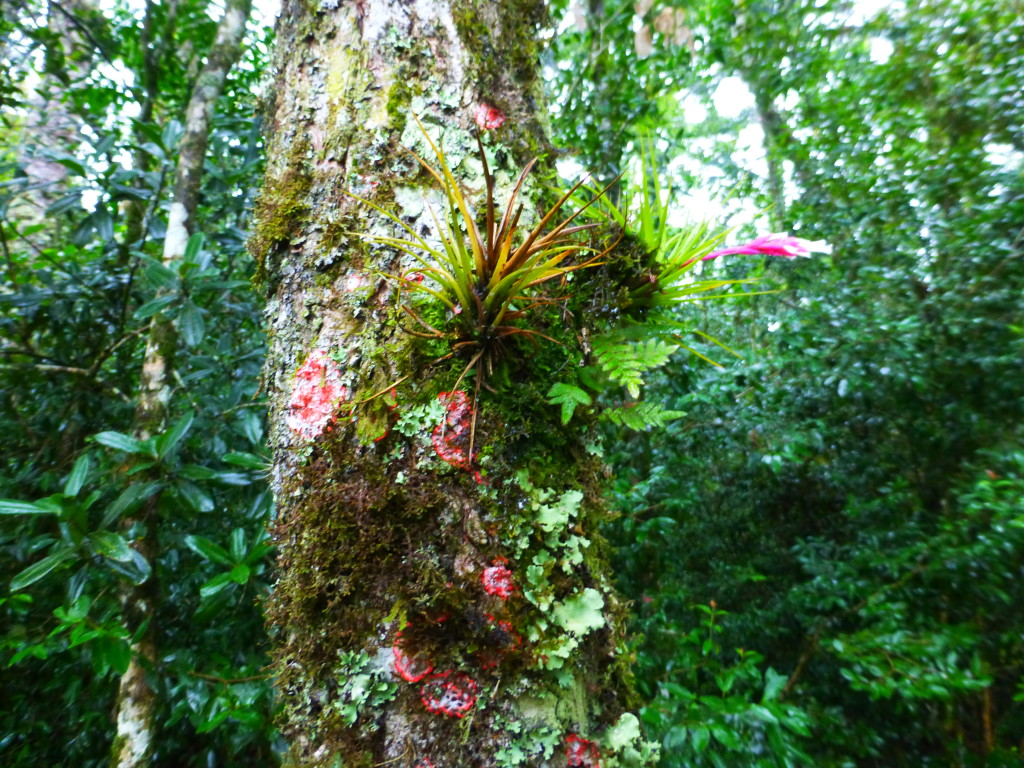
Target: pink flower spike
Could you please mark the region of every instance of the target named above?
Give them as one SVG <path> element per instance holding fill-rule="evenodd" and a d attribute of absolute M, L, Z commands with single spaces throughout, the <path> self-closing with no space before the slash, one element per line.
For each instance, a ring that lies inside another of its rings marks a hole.
<path fill-rule="evenodd" d="M 474 115 L 476 125 L 482 130 L 491 130 L 499 128 L 505 121 L 505 115 L 498 109 L 484 103 L 480 103 L 476 109 Z"/>
<path fill-rule="evenodd" d="M 783 233 L 763 235 L 744 245 L 716 250 L 704 256 L 701 260 L 710 260 L 720 256 L 733 254 L 742 255 L 766 255 L 784 258 L 809 257 L 812 252 L 829 253 L 832 249 L 822 241 L 810 241 L 800 238 L 789 236 Z"/>

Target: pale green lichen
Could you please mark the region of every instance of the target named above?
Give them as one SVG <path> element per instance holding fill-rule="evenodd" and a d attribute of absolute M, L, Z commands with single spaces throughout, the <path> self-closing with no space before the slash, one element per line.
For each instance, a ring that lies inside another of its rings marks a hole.
<path fill-rule="evenodd" d="M 553 607 L 552 614 L 556 623 L 565 630 L 578 637 L 582 637 L 588 633 L 601 627 L 605 622 L 602 611 L 604 607 L 604 597 L 595 589 L 589 587 L 558 603 Z"/>
<path fill-rule="evenodd" d="M 495 729 L 503 735 L 512 737 L 507 744 L 495 752 L 495 762 L 498 768 L 514 768 L 525 763 L 534 764 L 542 760 L 550 759 L 564 738 L 562 729 L 546 725 L 531 727 L 520 720 L 510 719 L 498 716 L 494 720 Z"/>
<path fill-rule="evenodd" d="M 598 741 L 603 751 L 602 767 L 607 768 L 636 768 L 647 765 L 652 765 L 658 761 L 660 753 L 660 744 L 644 739 L 638 718 L 633 714 L 628 712 L 622 714 L 614 725 L 605 730 Z"/>
<path fill-rule="evenodd" d="M 373 660 L 365 651 L 355 652 L 341 650 L 339 654 L 339 663 L 333 670 L 339 685 L 331 705 L 335 711 L 348 726 L 354 725 L 361 715 L 368 713 L 375 717 L 375 711 L 395 697 L 398 687 L 390 678 L 384 666 L 380 664 L 374 664 Z"/>

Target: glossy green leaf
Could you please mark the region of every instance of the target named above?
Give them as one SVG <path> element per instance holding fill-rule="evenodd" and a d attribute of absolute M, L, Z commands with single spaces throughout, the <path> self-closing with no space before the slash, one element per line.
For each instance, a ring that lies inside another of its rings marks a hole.
<path fill-rule="evenodd" d="M 83 453 L 76 461 L 65 483 L 63 492 L 66 496 L 73 497 L 77 496 L 88 476 L 92 466 L 91 458 L 88 453 Z"/>
<path fill-rule="evenodd" d="M 97 531 L 89 534 L 88 538 L 97 554 L 124 563 L 133 561 L 133 551 L 122 535 L 111 531 Z"/>
<path fill-rule="evenodd" d="M 17 591 L 33 584 L 46 576 L 74 557 L 74 550 L 65 548 L 46 556 L 19 572 L 11 579 L 10 586 L 11 591 Z"/>
<path fill-rule="evenodd" d="M 204 537 L 190 534 L 184 537 L 184 541 L 188 547 L 207 560 L 221 564 L 230 566 L 236 562 L 223 547 Z"/>
<path fill-rule="evenodd" d="M 195 304 L 189 301 L 182 306 L 177 319 L 178 328 L 186 345 L 193 348 L 202 341 L 205 335 L 206 327 L 202 312 Z"/>
<path fill-rule="evenodd" d="M 94 435 L 93 439 L 97 442 L 105 446 L 132 454 L 138 454 L 149 455 L 149 452 L 142 441 L 128 435 L 119 432 L 111 431 L 105 431 Z"/>
<path fill-rule="evenodd" d="M 59 508 L 56 510 L 49 506 L 42 506 L 37 503 L 20 501 L 9 499 L 4 499 L 0 501 L 0 514 L 13 515 L 17 515 L 28 514 L 32 515 L 39 514 L 51 514 L 55 512 L 59 512 Z"/>

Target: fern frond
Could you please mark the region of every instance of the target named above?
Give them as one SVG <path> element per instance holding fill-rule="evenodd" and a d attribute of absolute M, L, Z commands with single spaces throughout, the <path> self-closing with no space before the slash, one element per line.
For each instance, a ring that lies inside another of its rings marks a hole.
<path fill-rule="evenodd" d="M 638 397 L 643 381 L 643 374 L 648 371 L 665 365 L 671 356 L 680 347 L 655 338 L 639 342 L 633 342 L 618 340 L 612 337 L 599 337 L 592 340 L 592 349 L 600 366 L 612 380 L 624 386 L 633 397 Z"/>
<path fill-rule="evenodd" d="M 590 406 L 593 401 L 589 393 L 579 387 L 563 382 L 559 382 L 552 385 L 547 394 L 549 404 L 561 405 L 561 419 L 563 425 L 568 424 L 578 406 Z"/>
<path fill-rule="evenodd" d="M 660 405 L 649 402 L 638 402 L 603 411 L 600 418 L 614 424 L 638 431 L 643 431 L 653 427 L 658 428 L 664 426 L 667 422 L 684 416 L 686 412 L 666 409 Z"/>

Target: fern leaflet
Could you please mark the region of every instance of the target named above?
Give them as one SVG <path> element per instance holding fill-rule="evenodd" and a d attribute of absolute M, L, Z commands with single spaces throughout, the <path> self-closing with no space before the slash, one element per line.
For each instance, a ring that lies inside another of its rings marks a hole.
<path fill-rule="evenodd" d="M 561 419 L 563 425 L 567 424 L 571 418 L 577 406 L 581 405 L 588 406 L 592 404 L 592 398 L 587 392 L 580 388 L 563 382 L 558 382 L 551 387 L 547 394 L 549 403 L 561 406 Z"/>
<path fill-rule="evenodd" d="M 649 402 L 638 402 L 603 411 L 600 417 L 614 424 L 638 431 L 644 431 L 651 427 L 662 427 L 667 422 L 684 416 L 686 412 L 674 410 L 668 410 L 657 404 Z"/>
<path fill-rule="evenodd" d="M 592 347 L 599 364 L 612 380 L 626 387 L 631 396 L 638 397 L 643 381 L 642 375 L 647 371 L 664 365 L 680 346 L 669 344 L 659 339 L 651 339 L 641 342 L 629 342 L 600 337 L 593 340 Z"/>

